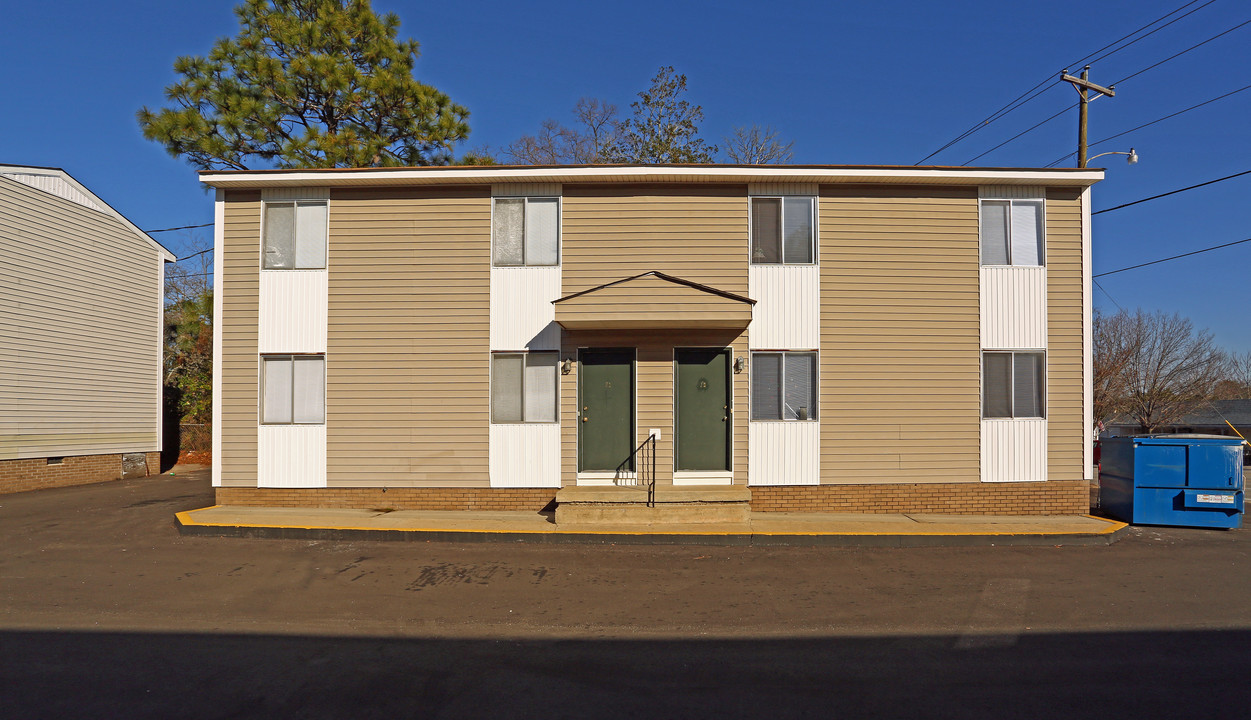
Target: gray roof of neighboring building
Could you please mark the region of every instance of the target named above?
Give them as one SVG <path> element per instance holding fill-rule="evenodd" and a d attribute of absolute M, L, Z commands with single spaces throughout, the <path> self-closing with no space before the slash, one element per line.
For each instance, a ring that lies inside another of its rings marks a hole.
<path fill-rule="evenodd" d="M 1170 427 L 1185 426 L 1191 427 L 1200 426 L 1226 426 L 1226 420 L 1235 426 L 1242 427 L 1251 426 L 1251 399 L 1216 400 L 1212 405 L 1185 416 L 1174 423 L 1170 423 Z M 1137 425 L 1130 418 L 1118 417 L 1107 423 L 1111 426 Z"/>

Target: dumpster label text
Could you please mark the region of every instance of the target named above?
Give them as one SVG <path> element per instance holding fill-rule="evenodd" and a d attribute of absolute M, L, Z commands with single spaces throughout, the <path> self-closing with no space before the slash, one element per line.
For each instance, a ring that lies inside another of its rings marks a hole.
<path fill-rule="evenodd" d="M 1233 495 L 1219 494 L 1196 494 L 1196 501 L 1203 503 L 1224 504 L 1235 505 L 1235 498 Z"/>

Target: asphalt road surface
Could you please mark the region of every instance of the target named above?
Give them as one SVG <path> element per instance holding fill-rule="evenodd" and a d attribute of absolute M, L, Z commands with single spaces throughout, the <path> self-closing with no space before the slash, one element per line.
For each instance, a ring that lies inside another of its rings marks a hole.
<path fill-rule="evenodd" d="M 213 504 L 206 472 L 0 497 L 0 718 L 567 718 L 1187 718 L 1246 717 L 1251 696 L 1251 531 L 1137 528 L 1114 546 L 885 549 L 592 546 L 182 538 L 173 525 L 174 512 Z"/>

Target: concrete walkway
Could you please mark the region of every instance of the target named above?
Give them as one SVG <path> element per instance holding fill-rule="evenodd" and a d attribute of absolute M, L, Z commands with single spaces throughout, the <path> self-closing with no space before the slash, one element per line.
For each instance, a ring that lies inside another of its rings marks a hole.
<path fill-rule="evenodd" d="M 499 541 L 554 543 L 843 546 L 897 547 L 1031 545 L 1108 545 L 1118 540 L 1127 524 L 1087 515 L 1051 516 L 976 516 L 924 514 L 752 513 L 748 522 L 727 524 L 585 525 L 555 525 L 550 513 L 517 512 L 403 511 L 380 512 L 370 510 L 227 506 L 214 506 L 176 514 L 181 534 L 192 535 L 338 540 L 391 540 L 468 542 Z"/>

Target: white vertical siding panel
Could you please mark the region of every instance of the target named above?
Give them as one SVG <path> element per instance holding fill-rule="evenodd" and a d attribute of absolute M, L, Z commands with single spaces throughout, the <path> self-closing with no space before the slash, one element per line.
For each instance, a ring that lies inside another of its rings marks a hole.
<path fill-rule="evenodd" d="M 761 195 L 765 196 L 778 195 L 816 196 L 818 192 L 818 183 L 771 182 L 765 183 L 748 183 L 748 195 Z"/>
<path fill-rule="evenodd" d="M 1045 349 L 1047 340 L 1047 284 L 1045 267 L 981 267 L 981 342 L 984 349 Z"/>
<path fill-rule="evenodd" d="M 1082 294 L 1083 314 L 1082 318 L 1083 358 L 1083 454 L 1084 477 L 1087 480 L 1094 480 L 1093 446 L 1094 432 L 1093 390 L 1092 283 L 1092 265 L 1090 187 L 1086 187 L 1081 193 L 1082 243 Z"/>
<path fill-rule="evenodd" d="M 327 270 L 261 270 L 260 274 L 259 291 L 258 339 L 259 353 L 325 353 L 327 346 L 328 276 Z"/>
<path fill-rule="evenodd" d="M 329 200 L 330 188 L 297 188 L 267 188 L 262 190 L 262 201 L 307 200 Z"/>
<path fill-rule="evenodd" d="M 322 425 L 259 425 L 258 430 L 257 459 L 258 487 L 285 488 L 326 488 L 326 427 Z"/>
<path fill-rule="evenodd" d="M 758 486 L 802 485 L 817 485 L 820 481 L 820 423 L 816 421 L 804 422 L 749 422 L 749 485 Z"/>
<path fill-rule="evenodd" d="M 560 425 L 556 423 L 530 424 L 491 424 L 490 429 L 489 467 L 491 487 L 561 487 L 560 468 Z"/>
<path fill-rule="evenodd" d="M 213 285 L 213 350 L 212 397 L 211 421 L 212 443 L 212 487 L 222 486 L 222 432 L 223 400 L 222 389 L 223 347 L 222 324 L 224 300 L 223 295 L 224 241 L 225 191 L 219 188 L 215 191 L 214 214 L 214 271 L 212 279 Z"/>
<path fill-rule="evenodd" d="M 820 344 L 820 272 L 817 266 L 790 266 L 752 265 L 749 269 L 749 297 L 758 301 L 752 311 L 754 317 L 750 326 L 749 341 L 750 349 L 817 349 Z"/>
<path fill-rule="evenodd" d="M 981 422 L 982 465 L 981 480 L 987 482 L 1045 481 L 1047 477 L 1047 424 L 1045 419 L 988 419 Z"/>
<path fill-rule="evenodd" d="M 58 175 L 26 173 L 0 173 L 7 178 L 97 211 L 109 212 L 87 195 Z"/>
<path fill-rule="evenodd" d="M 1040 186 L 979 186 L 979 197 L 983 199 L 1045 199 L 1045 188 Z"/>
<path fill-rule="evenodd" d="M 533 182 L 529 183 L 497 183 L 492 185 L 492 197 L 552 197 L 561 195 L 562 187 L 561 183 L 542 183 Z"/>
<path fill-rule="evenodd" d="M 554 323 L 554 307 L 552 302 L 561 296 L 561 267 L 524 267 L 510 268 L 492 267 L 490 279 L 490 346 L 492 350 L 560 350 L 560 327 Z"/>

